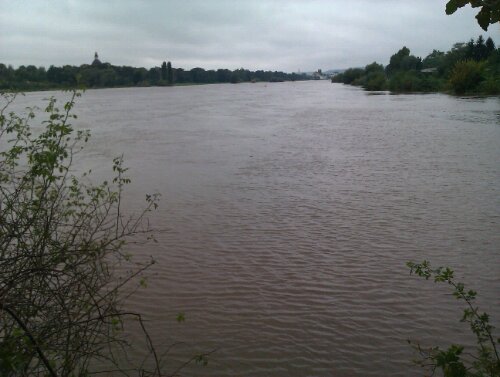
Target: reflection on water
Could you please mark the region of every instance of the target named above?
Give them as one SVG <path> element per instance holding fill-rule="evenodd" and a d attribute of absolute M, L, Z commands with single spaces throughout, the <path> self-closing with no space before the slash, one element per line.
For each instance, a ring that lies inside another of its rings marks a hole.
<path fill-rule="evenodd" d="M 172 367 L 196 350 L 218 349 L 207 368 L 188 368 L 186 375 L 213 376 L 395 376 L 422 375 L 411 365 L 412 353 L 405 340 L 411 338 L 431 346 L 464 340 L 473 344 L 465 325 L 459 323 L 461 305 L 449 295 L 447 288 L 410 278 L 404 262 L 425 259 L 455 267 L 459 277 L 481 292 L 483 308 L 491 313 L 497 326 L 500 318 L 498 291 L 500 284 L 500 146 L 499 98 L 456 98 L 443 95 L 369 95 L 355 88 L 320 82 L 224 85 L 189 87 L 100 90 L 86 92 L 78 105 L 79 127 L 90 127 L 94 137 L 79 164 L 103 176 L 109 159 L 124 152 L 134 182 L 129 191 L 130 208 L 138 208 L 146 192 L 159 191 L 163 196 L 160 210 L 152 220 L 163 231 L 158 235 L 159 245 L 134 250 L 137 255 L 153 255 L 158 261 L 148 288 L 132 298 L 129 304 L 146 314 L 156 341 L 165 344 L 181 340 L 194 346 L 176 346 L 169 360 Z M 28 104 L 46 97 L 48 93 L 34 93 L 21 100 Z M 174 319 L 177 312 L 186 312 L 186 323 L 178 324 Z"/>

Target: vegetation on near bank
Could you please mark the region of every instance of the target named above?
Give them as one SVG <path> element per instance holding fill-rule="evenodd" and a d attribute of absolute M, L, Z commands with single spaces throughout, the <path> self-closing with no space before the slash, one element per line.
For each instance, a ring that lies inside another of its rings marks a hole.
<path fill-rule="evenodd" d="M 457 43 L 447 52 L 435 50 L 423 59 L 413 55 L 406 46 L 390 57 L 390 62 L 386 67 L 375 62 L 368 65 L 364 68 L 351 68 L 333 77 L 332 82 L 359 86 L 371 91 L 389 90 L 393 92 L 449 92 L 457 94 L 500 94 L 500 49 L 496 48 L 494 41 L 490 38 L 485 40 L 483 36 L 479 36 L 475 42 L 472 38 L 468 43 Z"/>
<path fill-rule="evenodd" d="M 433 269 L 427 260 L 420 264 L 410 262 L 406 263 L 411 273 L 424 278 L 427 280 L 431 278 L 437 283 L 446 283 L 452 287 L 454 298 L 465 301 L 466 307 L 463 311 L 461 322 L 468 323 L 472 332 L 476 336 L 477 348 L 475 353 L 465 352 L 464 345 L 453 344 L 444 350 L 439 347 L 424 348 L 418 343 L 409 342 L 419 354 L 420 358 L 416 360 L 417 364 L 426 369 L 434 376 L 437 369 L 442 372 L 444 377 L 500 377 L 500 358 L 499 354 L 500 338 L 495 338 L 493 333 L 494 327 L 491 325 L 489 315 L 482 311 L 474 304 L 477 294 L 475 290 L 467 289 L 463 283 L 456 281 L 453 269 L 441 267 Z"/>
<path fill-rule="evenodd" d="M 65 65 L 61 67 L 52 66 L 48 68 L 31 65 L 26 66 L 22 65 L 16 69 L 10 65 L 0 64 L 0 90 L 19 91 L 83 88 L 95 88 L 164 86 L 180 84 L 199 84 L 253 82 L 272 82 L 306 80 L 311 79 L 306 74 L 286 73 L 278 71 L 265 71 L 261 70 L 253 71 L 241 68 L 232 71 L 227 69 L 209 70 L 198 68 L 187 70 L 172 67 L 171 62 L 163 62 L 161 67 L 154 67 L 149 69 L 126 66 L 116 66 L 109 63 L 101 63 L 97 58 L 97 53 L 96 58 L 92 64 L 85 64 L 78 66 Z"/>
<path fill-rule="evenodd" d="M 29 109 L 23 116 L 9 110 L 16 94 L 0 94 L 0 368 L 0 376 L 85 377 L 95 373 L 110 375 L 114 372 L 130 376 L 163 376 L 176 375 L 178 370 L 170 364 L 170 374 L 161 360 L 169 353 L 156 351 L 141 314 L 124 308 L 124 298 L 136 289 L 145 285 L 144 273 L 155 260 L 138 260 L 125 245 L 132 243 L 144 243 L 152 240 L 152 232 L 146 216 L 158 206 L 158 194 L 145 195 L 144 210 L 134 216 L 126 214 L 123 208 L 123 190 L 130 181 L 121 156 L 116 157 L 110 165 L 113 173 L 108 180 L 96 185 L 90 179 L 90 171 L 77 176 L 72 165 L 90 136 L 89 131 L 75 130 L 72 124 L 76 116 L 72 113 L 76 92 L 60 110 L 55 98 L 49 99 L 41 126 L 32 128 L 37 111 Z M 132 352 L 123 329 L 136 328 L 145 335 L 141 344 L 140 336 L 134 339 L 135 345 L 146 351 L 147 356 L 143 361 L 128 363 L 127 353 Z M 196 354 L 187 362 L 206 363 L 207 354 Z"/>

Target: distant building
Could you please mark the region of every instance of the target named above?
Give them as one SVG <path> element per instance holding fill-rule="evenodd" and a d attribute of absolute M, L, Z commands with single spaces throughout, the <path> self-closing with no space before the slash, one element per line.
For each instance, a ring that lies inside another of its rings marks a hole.
<path fill-rule="evenodd" d="M 95 54 L 94 59 L 91 65 L 97 67 L 102 65 L 101 61 L 98 58 L 98 54 L 96 51 Z"/>
<path fill-rule="evenodd" d="M 424 73 L 436 73 L 438 71 L 437 68 L 428 68 L 426 69 L 422 69 L 421 72 Z"/>
<path fill-rule="evenodd" d="M 321 80 L 328 79 L 328 77 L 324 75 L 323 74 L 321 69 L 318 69 L 318 71 L 312 73 L 312 76 L 314 80 Z"/>

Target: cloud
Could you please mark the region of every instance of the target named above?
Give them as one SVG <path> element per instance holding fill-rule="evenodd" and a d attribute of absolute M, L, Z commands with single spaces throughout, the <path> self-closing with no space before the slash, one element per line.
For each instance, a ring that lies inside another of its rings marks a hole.
<path fill-rule="evenodd" d="M 390 56 L 405 44 L 417 55 L 424 56 L 434 49 L 448 50 L 454 42 L 465 41 L 482 33 L 474 18 L 475 11 L 469 8 L 462 9 L 452 16 L 444 15 L 446 0 L 421 0 L 417 1 L 395 0 L 266 0 L 173 0 L 167 1 L 111 0 L 107 1 L 95 0 L 0 0 L 0 23 L 2 62 L 16 66 L 23 64 L 45 65 L 82 64 L 92 61 L 94 51 L 99 51 L 101 59 L 118 65 L 157 66 L 164 60 L 171 60 L 176 67 L 232 68 L 267 69 L 288 71 L 339 68 L 364 65 L 373 61 L 387 63 Z M 490 37 L 500 44 L 500 27 L 491 27 Z"/>

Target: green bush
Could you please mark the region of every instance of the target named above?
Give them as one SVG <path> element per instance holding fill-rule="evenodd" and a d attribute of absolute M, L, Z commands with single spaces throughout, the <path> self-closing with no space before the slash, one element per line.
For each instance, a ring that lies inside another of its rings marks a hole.
<path fill-rule="evenodd" d="M 340 74 L 335 75 L 332 79 L 332 82 L 347 84 L 353 84 L 355 80 L 359 79 L 359 78 L 365 74 L 365 73 L 364 69 L 360 68 L 350 68 Z"/>
<path fill-rule="evenodd" d="M 482 81 L 478 87 L 478 91 L 485 94 L 489 95 L 493 95 L 500 94 L 500 79 L 499 77 L 493 78 L 495 77 L 490 77 L 483 81 Z"/>
<path fill-rule="evenodd" d="M 380 91 L 386 89 L 386 78 L 385 71 L 383 65 L 373 62 L 365 67 L 365 74 L 364 81 L 362 86 L 367 90 L 374 91 Z"/>
<path fill-rule="evenodd" d="M 132 283 L 152 262 L 141 264 L 133 263 L 124 248 L 129 237 L 138 236 L 145 241 L 151 235 L 144 216 L 157 206 L 157 195 L 146 196 L 145 210 L 135 217 L 128 217 L 123 213 L 122 194 L 124 187 L 130 182 L 120 156 L 114 160 L 112 166 L 114 174 L 110 181 L 95 185 L 89 182 L 89 173 L 75 176 L 72 163 L 89 138 L 89 131 L 77 131 L 71 124 L 76 117 L 72 113 L 76 92 L 60 111 L 54 98 L 49 99 L 41 129 L 34 132 L 29 126 L 36 114 L 30 110 L 25 117 L 8 110 L 15 97 L 12 93 L 0 95 L 0 355 L 0 375 L 8 377 L 21 376 L 87 376 L 89 365 L 98 361 L 114 362 L 110 348 L 124 346 L 121 329 L 127 317 L 142 322 L 140 315 L 122 310 L 123 288 L 127 282 Z M 117 267 L 123 272 L 119 280 L 115 274 Z"/>
<path fill-rule="evenodd" d="M 445 350 L 435 346 L 425 350 L 418 344 L 413 344 L 415 349 L 422 357 L 417 363 L 423 367 L 430 370 L 431 374 L 435 374 L 436 369 L 441 369 L 445 377 L 500 377 L 500 359 L 497 344 L 500 344 L 500 339 L 495 339 L 493 332 L 494 328 L 490 323 L 488 314 L 480 312 L 479 308 L 473 304 L 477 295 L 475 291 L 466 289 L 464 284 L 455 280 L 454 271 L 447 267 L 432 268 L 428 261 L 418 264 L 411 262 L 407 263 L 411 273 L 424 278 L 427 280 L 431 278 L 437 283 L 446 283 L 452 287 L 455 298 L 464 301 L 466 305 L 461 321 L 469 324 L 471 330 L 476 337 L 477 343 L 477 353 L 470 358 L 463 358 L 465 346 L 452 344 Z"/>
<path fill-rule="evenodd" d="M 367 75 L 363 86 L 366 90 L 373 91 L 381 91 L 386 89 L 386 86 L 387 80 L 385 75 L 384 72 L 374 72 Z"/>
<path fill-rule="evenodd" d="M 417 75 L 416 71 L 399 71 L 390 77 L 389 82 L 389 89 L 394 92 L 410 92 L 421 91 L 420 88 L 422 87 L 421 80 Z"/>
<path fill-rule="evenodd" d="M 443 89 L 443 80 L 434 74 L 426 74 L 415 71 L 400 71 L 390 77 L 388 84 L 389 89 L 394 92 L 435 92 Z"/>
<path fill-rule="evenodd" d="M 453 91 L 457 94 L 464 94 L 469 92 L 473 92 L 479 85 L 483 79 L 483 71 L 484 63 L 471 60 L 458 62 L 455 66 L 452 71 L 449 79 L 449 83 Z"/>

